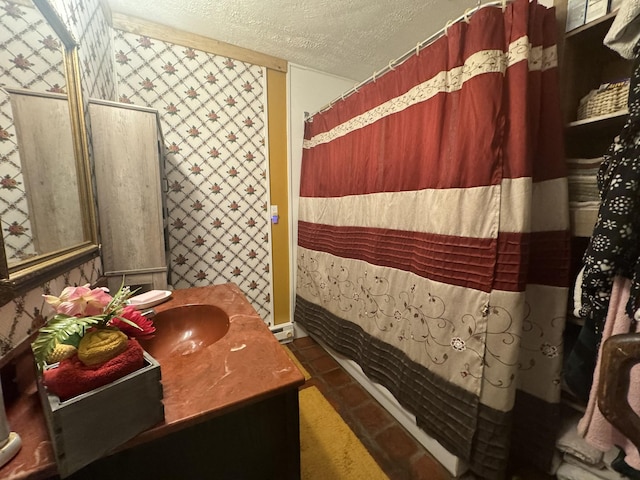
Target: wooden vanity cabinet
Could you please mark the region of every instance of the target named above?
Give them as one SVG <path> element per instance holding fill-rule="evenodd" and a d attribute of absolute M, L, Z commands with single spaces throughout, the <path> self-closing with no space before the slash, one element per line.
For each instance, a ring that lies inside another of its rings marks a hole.
<path fill-rule="evenodd" d="M 164 194 L 162 187 L 164 172 L 164 144 L 157 110 L 131 105 L 95 100 L 90 100 L 89 105 L 101 248 L 104 273 L 111 291 L 116 292 L 124 280 L 126 285 L 140 288 L 140 292 L 156 289 L 168 289 L 168 254 L 166 230 Z"/>

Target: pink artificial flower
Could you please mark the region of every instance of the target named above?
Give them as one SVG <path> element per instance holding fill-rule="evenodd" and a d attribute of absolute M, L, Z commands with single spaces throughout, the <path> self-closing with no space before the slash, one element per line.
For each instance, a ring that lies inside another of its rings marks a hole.
<path fill-rule="evenodd" d="M 110 320 L 109 325 L 117 328 L 131 338 L 134 337 L 145 337 L 155 333 L 155 328 L 152 321 L 143 315 L 134 307 L 129 305 L 123 308 L 123 309 L 119 316 Z M 123 321 L 117 317 L 122 317 L 134 323 L 140 327 L 140 329 L 134 327 Z"/>
<path fill-rule="evenodd" d="M 111 302 L 112 298 L 108 293 L 106 289 L 100 288 L 90 289 L 88 283 L 87 285 L 76 287 L 68 287 L 64 288 L 60 296 L 44 295 L 45 301 L 51 305 L 55 309 L 56 313 L 79 317 L 86 316 L 92 316 L 101 314 L 106 306 Z"/>

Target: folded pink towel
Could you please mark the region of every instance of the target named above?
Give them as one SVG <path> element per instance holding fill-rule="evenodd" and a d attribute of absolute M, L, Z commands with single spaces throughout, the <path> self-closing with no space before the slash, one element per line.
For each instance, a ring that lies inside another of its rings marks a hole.
<path fill-rule="evenodd" d="M 102 364 L 90 367 L 83 364 L 76 355 L 61 361 L 58 367 L 43 371 L 44 384 L 51 393 L 58 396 L 62 401 L 97 388 L 112 382 L 139 369 L 144 366 L 143 349 L 135 339 L 129 339 L 127 349 L 119 355 Z"/>

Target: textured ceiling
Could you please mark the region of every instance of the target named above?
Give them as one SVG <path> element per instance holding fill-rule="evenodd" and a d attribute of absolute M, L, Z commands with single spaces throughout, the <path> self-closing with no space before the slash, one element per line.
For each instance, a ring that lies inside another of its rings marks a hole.
<path fill-rule="evenodd" d="M 284 59 L 290 62 L 358 81 L 364 80 L 443 27 L 448 20 L 459 17 L 468 8 L 476 4 L 476 0 L 136 0 L 108 0 L 113 11 L 169 26 Z"/>

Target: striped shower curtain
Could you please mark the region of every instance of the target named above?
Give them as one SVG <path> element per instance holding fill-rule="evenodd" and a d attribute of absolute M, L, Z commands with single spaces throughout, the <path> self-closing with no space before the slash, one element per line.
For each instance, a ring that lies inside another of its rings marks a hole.
<path fill-rule="evenodd" d="M 404 407 L 416 415 L 418 426 L 463 460 L 482 478 L 503 478 L 509 454 L 525 454 L 545 469 L 550 463 L 558 420 L 563 333 L 566 309 L 569 261 L 568 203 L 558 93 L 555 11 L 525 0 L 517 0 L 504 10 L 486 6 L 466 20 L 450 26 L 445 35 L 383 76 L 319 114 L 306 124 L 300 191 L 298 259 L 295 319 L 311 334 L 358 363 L 369 378 L 387 387 Z"/>

